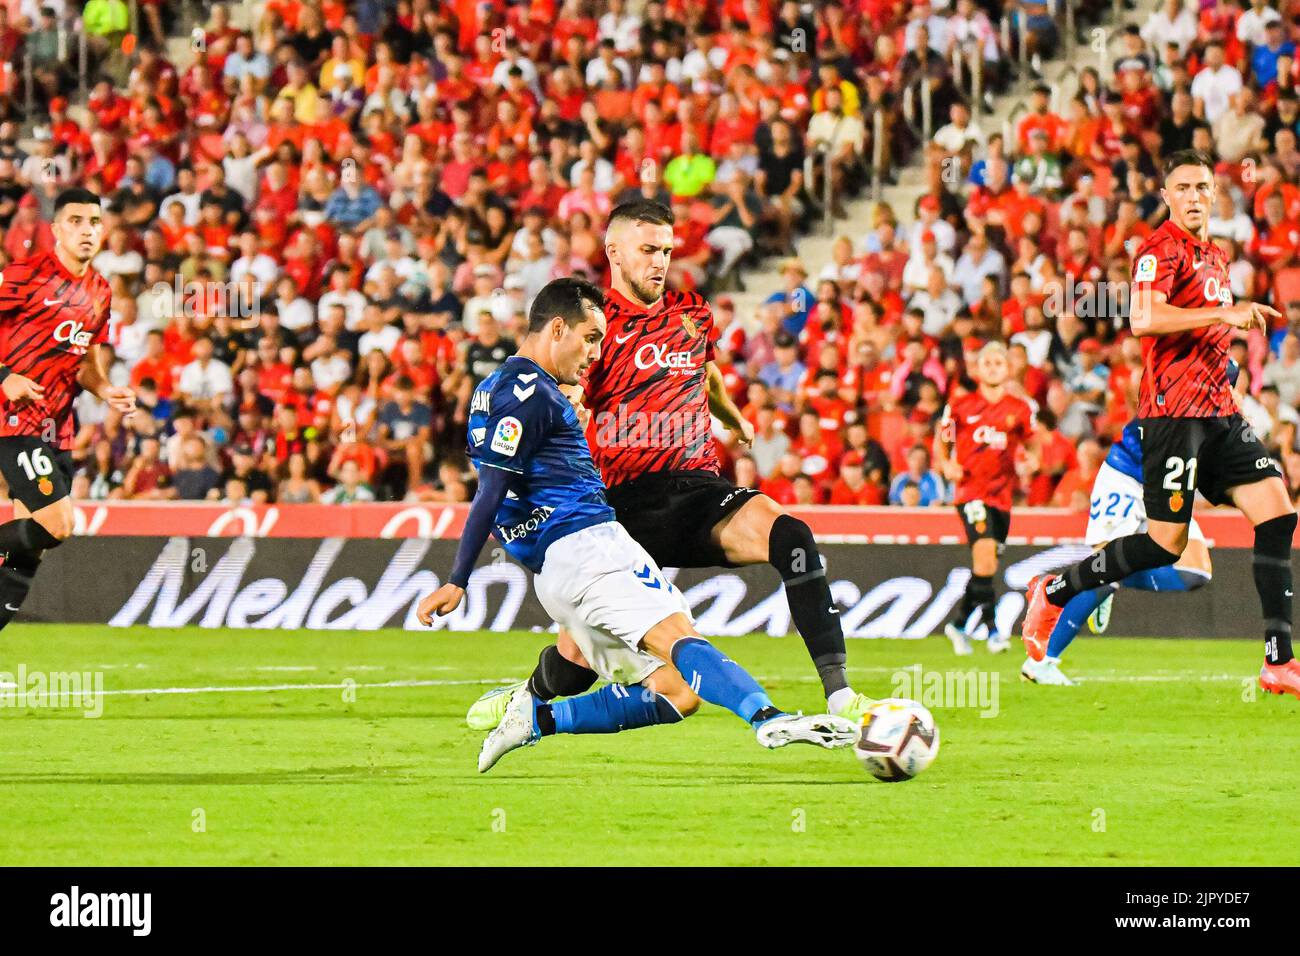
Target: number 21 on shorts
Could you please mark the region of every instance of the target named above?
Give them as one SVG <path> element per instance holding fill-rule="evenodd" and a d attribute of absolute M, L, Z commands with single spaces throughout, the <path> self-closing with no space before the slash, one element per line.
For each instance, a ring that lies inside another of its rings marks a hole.
<path fill-rule="evenodd" d="M 1165 462 L 1165 475 L 1163 483 L 1164 490 L 1171 492 L 1169 499 L 1170 510 L 1179 513 L 1195 492 L 1195 482 L 1198 460 L 1194 457 L 1184 459 L 1171 455 Z"/>

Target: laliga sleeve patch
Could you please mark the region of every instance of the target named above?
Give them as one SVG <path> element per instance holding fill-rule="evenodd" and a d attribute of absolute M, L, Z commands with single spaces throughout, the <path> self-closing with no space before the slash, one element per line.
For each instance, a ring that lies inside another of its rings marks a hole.
<path fill-rule="evenodd" d="M 492 451 L 499 453 L 508 457 L 513 457 L 517 452 L 522 434 L 522 426 L 519 420 L 513 417 L 506 417 L 500 420 L 494 432 L 490 447 Z"/>
<path fill-rule="evenodd" d="M 1134 274 L 1134 282 L 1150 282 L 1155 280 L 1157 264 L 1157 257 L 1153 254 L 1149 254 L 1141 257 L 1137 263 Z"/>

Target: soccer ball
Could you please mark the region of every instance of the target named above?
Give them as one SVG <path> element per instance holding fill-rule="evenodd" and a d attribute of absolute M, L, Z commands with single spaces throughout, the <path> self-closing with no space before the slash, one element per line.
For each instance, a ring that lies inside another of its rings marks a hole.
<path fill-rule="evenodd" d="M 884 782 L 898 782 L 911 779 L 926 769 L 937 756 L 940 745 L 939 730 L 929 710 L 915 701 L 903 698 L 890 698 L 876 702 L 863 717 L 859 737 L 854 746 L 855 755 L 869 773 Z"/>

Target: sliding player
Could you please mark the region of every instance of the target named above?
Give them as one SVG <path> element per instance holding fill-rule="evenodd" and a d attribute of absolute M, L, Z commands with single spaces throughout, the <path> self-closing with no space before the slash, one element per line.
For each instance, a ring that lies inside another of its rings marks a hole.
<path fill-rule="evenodd" d="M 558 385 L 575 385 L 600 354 L 606 331 L 602 294 L 596 287 L 577 279 L 557 279 L 542 289 L 531 307 L 528 332 L 518 351 L 474 391 L 469 426 L 469 452 L 479 470 L 480 482 L 448 581 L 420 602 L 418 617 L 426 625 L 460 605 L 472 566 L 490 530 L 510 554 L 534 572 L 537 598 L 566 634 L 566 656 L 611 683 L 597 691 L 549 705 L 523 685 L 510 695 L 500 723 L 484 742 L 477 765 L 483 773 L 505 754 L 554 733 L 607 733 L 682 720 L 697 709 L 701 698 L 732 710 L 755 729 L 759 743 L 769 748 L 807 742 L 830 748 L 853 745 L 859 729 L 857 723 L 834 715 L 789 715 L 775 708 L 763 688 L 742 668 L 696 634 L 688 605 L 650 556 L 615 519 L 575 410 Z"/>
<path fill-rule="evenodd" d="M 9 624 L 27 596 L 44 553 L 72 535 L 74 514 L 70 497 L 72 470 L 70 447 L 75 431 L 71 405 L 80 388 L 88 390 L 126 416 L 134 410 L 135 400 L 131 389 L 110 385 L 101 345 L 107 333 L 111 293 L 107 281 L 89 264 L 100 249 L 104 228 L 100 198 L 88 190 L 73 187 L 56 196 L 53 223 L 54 248 L 11 264 L 0 276 L 0 390 L 5 400 L 0 408 L 0 467 L 14 504 L 14 519 L 0 525 L 0 629 Z"/>
<path fill-rule="evenodd" d="M 1139 435 L 1143 456 L 1143 498 L 1148 530 L 1118 538 L 1064 573 L 1038 577 L 1030 582 L 1023 635 L 1028 647 L 1046 646 L 1063 608 L 1077 595 L 1140 572 L 1178 563 L 1187 547 L 1195 491 L 1213 504 L 1235 504 L 1255 528 L 1253 576 L 1262 609 L 1265 655 L 1258 682 L 1264 691 L 1300 697 L 1300 667 L 1291 651 L 1292 593 L 1291 552 L 1297 517 L 1280 470 L 1236 406 L 1226 371 L 1229 345 L 1236 329 L 1266 328 L 1276 310 L 1258 303 L 1233 304 L 1225 254 L 1207 238 L 1216 189 L 1211 158 L 1191 150 L 1177 152 L 1166 162 L 1161 195 L 1171 215 L 1138 249 L 1132 288 L 1130 326 L 1143 339 L 1144 367 L 1139 396 Z"/>
<path fill-rule="evenodd" d="M 1163 592 L 1196 590 L 1211 582 L 1212 570 L 1209 547 L 1194 517 L 1189 524 L 1189 542 L 1177 564 L 1133 573 L 1121 581 L 1077 594 L 1064 608 L 1045 646 L 1025 641 L 1028 656 L 1021 669 L 1022 679 L 1033 683 L 1068 686 L 1074 683 L 1060 669 L 1059 660 L 1086 620 L 1094 633 L 1103 633 L 1108 625 L 1113 597 L 1118 588 Z M 1093 483 L 1085 542 L 1098 550 L 1115 539 L 1147 531 L 1147 519 L 1142 496 L 1143 461 L 1137 421 L 1125 426 L 1121 438 L 1112 445 Z"/>
<path fill-rule="evenodd" d="M 800 633 L 821 679 L 829 711 L 859 722 L 873 700 L 852 690 L 847 679 L 845 639 L 818 548 L 808 524 L 785 513 L 775 501 L 753 489 L 739 488 L 721 476 L 711 430 L 710 411 L 744 443 L 753 440 L 753 429 L 729 397 L 713 356 L 715 333 L 711 311 L 700 295 L 666 290 L 665 283 L 674 243 L 673 211 L 654 201 L 631 201 L 612 210 L 604 244 L 613 277 L 605 302 L 610 334 L 604 352 L 588 373 L 583 400 L 591 412 L 590 445 L 619 521 L 660 567 L 727 567 L 771 563 L 781 576 L 795 629 Z M 527 684 L 543 700 L 583 692 L 595 682 L 596 674 L 565 656 L 561 648 L 546 648 Z M 471 707 L 466 720 L 472 728 L 492 727 L 514 686 L 488 692 Z"/>
<path fill-rule="evenodd" d="M 972 574 L 945 632 L 958 656 L 972 654 L 969 634 L 982 618 L 988 629 L 987 648 L 990 653 L 1001 653 L 1010 647 L 1010 638 L 997 630 L 994 579 L 1010 526 L 1016 452 L 1022 445 L 1036 455 L 1036 443 L 1033 439 L 1035 411 L 1029 402 L 1008 392 L 1006 385 L 1010 370 L 1005 345 L 991 341 L 979 351 L 973 372 L 979 388 L 955 398 L 947 405 L 934 444 L 935 461 L 944 477 L 956 484 L 956 505 L 972 551 Z"/>

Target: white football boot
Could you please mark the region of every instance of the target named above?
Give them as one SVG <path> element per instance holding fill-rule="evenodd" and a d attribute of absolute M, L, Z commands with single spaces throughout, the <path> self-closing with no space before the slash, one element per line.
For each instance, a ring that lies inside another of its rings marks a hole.
<path fill-rule="evenodd" d="M 972 645 L 964 628 L 952 623 L 947 623 L 944 629 L 945 634 L 951 642 L 954 654 L 958 656 L 970 656 L 973 652 Z"/>
<path fill-rule="evenodd" d="M 992 629 L 989 634 L 986 645 L 989 653 L 994 654 L 999 654 L 1007 651 L 1010 647 L 1010 637 Z"/>
<path fill-rule="evenodd" d="M 480 773 L 487 772 L 508 752 L 534 744 L 541 738 L 534 725 L 534 697 L 525 686 L 521 686 L 512 695 L 499 724 L 484 740 L 478 759 L 478 769 Z"/>
<path fill-rule="evenodd" d="M 1059 667 L 1059 660 L 1054 658 L 1046 657 L 1041 661 L 1036 662 L 1028 658 L 1024 662 L 1021 669 L 1021 678 L 1025 681 L 1043 685 L 1066 686 L 1075 686 L 1075 682 L 1063 673 Z"/>
<path fill-rule="evenodd" d="M 852 746 L 859 737 L 860 724 L 843 717 L 826 714 L 809 715 L 795 714 L 784 714 L 765 721 L 756 728 L 756 736 L 759 744 L 768 749 L 776 749 L 792 743 L 814 744 L 829 749 Z"/>

